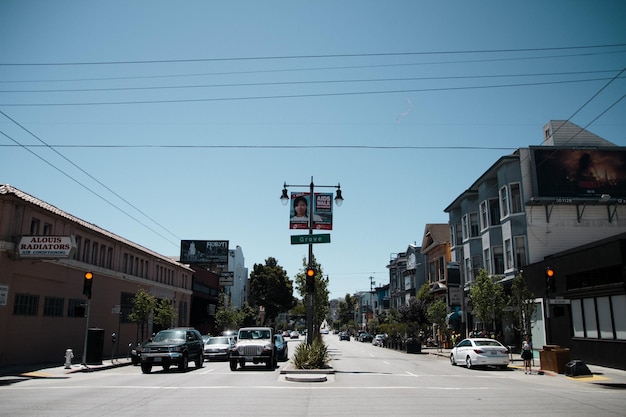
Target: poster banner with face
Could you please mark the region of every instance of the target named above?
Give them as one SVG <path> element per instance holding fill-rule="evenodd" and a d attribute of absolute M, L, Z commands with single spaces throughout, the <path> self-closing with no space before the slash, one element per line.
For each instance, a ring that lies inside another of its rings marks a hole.
<path fill-rule="evenodd" d="M 290 222 L 290 229 L 309 229 L 309 209 L 311 202 L 310 193 L 304 192 L 291 192 Z M 313 229 L 322 230 L 332 230 L 332 193 L 315 193 L 313 205 Z"/>

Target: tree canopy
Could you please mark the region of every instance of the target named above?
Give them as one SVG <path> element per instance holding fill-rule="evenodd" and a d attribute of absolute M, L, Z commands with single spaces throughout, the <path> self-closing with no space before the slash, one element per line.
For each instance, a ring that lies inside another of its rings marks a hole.
<path fill-rule="evenodd" d="M 478 276 L 470 289 L 469 295 L 473 308 L 475 314 L 483 324 L 484 328 L 487 329 L 489 323 L 494 323 L 496 318 L 500 316 L 504 308 L 506 303 L 503 285 L 498 282 L 498 277 L 489 276 L 486 270 L 481 270 Z"/>
<path fill-rule="evenodd" d="M 280 312 L 287 311 L 294 306 L 293 289 L 292 281 L 290 281 L 285 270 L 280 266 L 275 258 L 270 257 L 265 260 L 265 264 L 254 264 L 253 269 L 250 275 L 250 295 L 256 305 L 264 307 L 265 313 L 263 325 L 269 320 L 276 318 Z"/>

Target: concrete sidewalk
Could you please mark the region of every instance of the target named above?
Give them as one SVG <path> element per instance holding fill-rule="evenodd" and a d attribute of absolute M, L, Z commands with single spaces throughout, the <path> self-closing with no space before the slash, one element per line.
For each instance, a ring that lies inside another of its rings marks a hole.
<path fill-rule="evenodd" d="M 126 366 L 132 365 L 131 359 L 125 358 L 120 358 L 118 359 L 110 359 L 104 360 L 99 364 L 94 364 L 84 365 L 73 363 L 68 369 L 62 362 L 60 365 L 54 364 L 18 365 L 0 368 L 0 386 L 2 381 L 8 377 L 35 378 L 55 378 L 70 377 L 70 374 L 82 372 L 92 372 Z"/>

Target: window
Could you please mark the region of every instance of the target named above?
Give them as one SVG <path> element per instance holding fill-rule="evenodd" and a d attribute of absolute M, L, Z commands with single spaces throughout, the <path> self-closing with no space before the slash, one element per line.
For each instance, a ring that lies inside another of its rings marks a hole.
<path fill-rule="evenodd" d="M 473 256 L 472 259 L 472 276 L 474 277 L 478 276 L 479 272 L 482 268 L 482 258 L 479 254 L 478 256 Z"/>
<path fill-rule="evenodd" d="M 83 262 L 88 263 L 89 261 L 89 254 L 91 243 L 89 239 L 85 239 L 83 246 L 82 261 Z"/>
<path fill-rule="evenodd" d="M 100 245 L 100 250 L 99 261 L 98 265 L 104 267 L 106 262 L 106 250 L 108 248 L 104 245 Z"/>
<path fill-rule="evenodd" d="M 52 233 L 52 225 L 49 223 L 44 223 L 43 230 L 43 235 L 51 235 Z"/>
<path fill-rule="evenodd" d="M 82 240 L 81 236 L 76 235 L 78 236 L 75 237 L 76 245 L 76 249 L 73 256 L 73 259 L 78 261 L 79 259 L 80 261 L 81 251 L 81 246 Z"/>
<path fill-rule="evenodd" d="M 490 225 L 492 226 L 496 226 L 501 224 L 500 217 L 500 212 L 499 203 L 498 199 L 489 199 L 489 215 Z"/>
<path fill-rule="evenodd" d="M 504 274 L 504 257 L 503 250 L 502 246 L 495 246 L 497 247 L 493 247 L 493 252 L 494 274 L 500 274 L 500 275 Z"/>
<path fill-rule="evenodd" d="M 20 294 L 16 294 L 15 298 L 14 311 L 13 310 L 14 315 L 36 316 L 38 313 L 39 295 Z"/>
<path fill-rule="evenodd" d="M 45 297 L 44 302 L 44 306 L 43 315 L 51 317 L 63 317 L 64 299 L 55 297 Z"/>
<path fill-rule="evenodd" d="M 464 240 L 468 239 L 470 235 L 469 232 L 469 223 L 468 216 L 467 214 L 462 217 L 462 234 L 463 240 Z"/>
<path fill-rule="evenodd" d="M 69 299 L 68 302 L 67 317 L 76 317 L 81 318 L 85 317 L 85 310 L 84 301 L 80 299 Z"/>
<path fill-rule="evenodd" d="M 510 239 L 506 239 L 505 242 L 505 269 L 508 270 L 514 268 L 513 253 L 512 243 Z"/>
<path fill-rule="evenodd" d="M 577 299 L 571 300 L 572 323 L 573 329 L 573 336 L 579 338 L 585 338 L 611 340 L 626 340 L 626 322 L 620 319 L 626 315 L 626 295 L 620 294 L 621 295 L 605 296 L 595 298 Z"/>
<path fill-rule="evenodd" d="M 509 213 L 508 209 L 509 207 L 508 198 L 508 194 L 507 187 L 505 186 L 500 189 L 500 199 L 501 205 L 500 203 L 501 211 L 501 218 L 507 217 Z"/>
<path fill-rule="evenodd" d="M 30 235 L 38 235 L 39 233 L 40 224 L 40 220 L 36 218 L 32 218 L 31 220 L 30 231 Z"/>
<path fill-rule="evenodd" d="M 482 230 L 486 229 L 489 225 L 488 210 L 487 202 L 483 201 L 480 205 L 480 210 L 481 230 Z"/>
<path fill-rule="evenodd" d="M 93 265 L 97 265 L 98 263 L 98 244 L 97 242 L 93 242 L 92 247 L 92 255 L 91 262 L 89 262 Z"/>
<path fill-rule="evenodd" d="M 521 268 L 527 265 L 526 257 L 525 240 L 525 236 L 514 236 L 515 252 L 515 265 L 517 268 Z"/>
<path fill-rule="evenodd" d="M 106 268 L 110 269 L 112 268 L 113 252 L 113 248 L 111 247 L 110 246 L 107 250 Z"/>
<path fill-rule="evenodd" d="M 478 237 L 479 235 L 480 230 L 478 217 L 478 213 L 473 212 L 475 213 L 470 213 L 470 227 L 471 237 Z"/>
<path fill-rule="evenodd" d="M 484 248 L 483 254 L 485 269 L 488 273 L 491 273 L 491 263 L 490 252 L 490 248 L 486 248 L 485 250 Z"/>
<path fill-rule="evenodd" d="M 519 183 L 515 183 L 510 185 L 510 193 L 511 213 L 518 213 L 522 212 L 522 201 L 520 185 Z"/>

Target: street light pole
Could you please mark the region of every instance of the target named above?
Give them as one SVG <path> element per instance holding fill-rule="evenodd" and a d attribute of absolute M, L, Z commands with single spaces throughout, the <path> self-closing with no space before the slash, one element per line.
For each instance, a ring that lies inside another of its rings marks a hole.
<path fill-rule="evenodd" d="M 314 291 L 307 291 L 306 296 L 306 300 L 307 310 L 306 314 L 307 326 L 307 344 L 311 345 L 313 341 L 313 301 Z M 315 186 L 313 181 L 313 177 L 311 177 L 311 181 L 309 185 L 310 199 L 308 206 L 308 225 L 309 235 L 313 235 L 314 222 L 313 217 L 314 213 L 313 209 L 314 199 L 315 198 L 314 191 Z M 289 185 L 285 182 L 281 197 L 282 204 L 287 204 L 289 200 L 289 196 L 287 194 L 287 187 L 307 187 L 304 185 Z M 337 188 L 335 202 L 339 207 L 342 203 L 343 199 L 340 187 L 340 184 L 333 186 L 327 186 L 325 185 L 317 187 L 330 188 Z M 308 243 L 308 256 L 307 263 L 308 267 L 313 267 L 313 261 L 314 257 L 313 252 L 313 243 Z"/>

